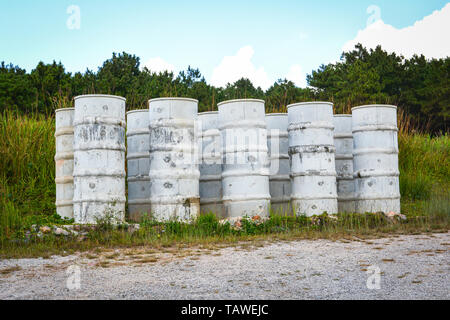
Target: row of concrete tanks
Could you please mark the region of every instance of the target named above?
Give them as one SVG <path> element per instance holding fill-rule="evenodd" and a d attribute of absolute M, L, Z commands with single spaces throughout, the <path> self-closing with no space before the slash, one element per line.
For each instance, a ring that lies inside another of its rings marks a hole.
<path fill-rule="evenodd" d="M 123 221 L 125 217 L 125 175 L 128 182 L 128 212 L 131 220 L 139 221 L 145 214 L 161 221 L 173 219 L 188 221 L 202 213 L 214 212 L 220 219 L 244 216 L 267 216 L 271 213 L 313 215 L 322 213 L 400 211 L 396 107 L 383 105 L 364 106 L 352 108 L 353 115 L 333 115 L 332 104 L 324 102 L 299 103 L 288 106 L 288 114 L 265 114 L 264 101 L 252 99 L 226 101 L 218 104 L 218 112 L 197 113 L 198 101 L 186 98 L 162 98 L 150 100 L 148 109 L 127 112 L 125 125 L 125 98 L 102 95 L 87 95 L 75 98 L 75 108 L 56 110 L 56 157 L 57 213 L 64 217 L 74 218 L 76 223 L 95 223 L 105 217 Z M 127 169 L 125 174 L 125 129 L 126 125 L 127 149 Z"/>

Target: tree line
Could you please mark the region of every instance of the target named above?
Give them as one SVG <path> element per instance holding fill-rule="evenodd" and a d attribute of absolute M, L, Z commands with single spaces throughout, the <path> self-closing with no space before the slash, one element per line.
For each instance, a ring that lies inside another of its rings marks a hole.
<path fill-rule="evenodd" d="M 415 123 L 433 133 L 448 131 L 450 119 L 450 87 L 449 82 L 450 58 L 440 59 L 427 59 L 423 56 L 416 55 L 409 59 L 394 53 L 388 53 L 380 47 L 368 50 L 358 43 L 352 51 L 343 53 L 339 62 L 322 65 L 307 76 L 308 88 L 297 88 L 294 83 L 285 79 L 279 79 L 266 91 L 254 86 L 249 79 L 242 78 L 223 87 L 215 87 L 207 83 L 199 70 L 190 66 L 176 75 L 171 72 L 156 73 L 140 66 L 140 57 L 124 52 L 119 54 L 113 53 L 112 58 L 105 61 L 96 72 L 88 69 L 83 73 L 79 72 L 73 74 L 66 71 L 61 62 L 48 64 L 41 62 L 30 72 L 12 64 L 0 63 L 0 110 L 15 110 L 22 113 L 31 113 L 36 112 L 50 114 L 56 109 L 73 105 L 72 98 L 77 95 L 98 93 L 118 95 L 127 98 L 127 109 L 146 108 L 148 99 L 171 96 L 195 98 L 199 101 L 199 112 L 215 110 L 219 102 L 232 99 L 253 98 L 266 100 L 266 112 L 286 112 L 286 106 L 291 103 L 316 100 L 329 101 L 333 102 L 337 113 L 349 113 L 352 106 L 377 103 L 398 105 L 399 109 L 404 110 Z"/>

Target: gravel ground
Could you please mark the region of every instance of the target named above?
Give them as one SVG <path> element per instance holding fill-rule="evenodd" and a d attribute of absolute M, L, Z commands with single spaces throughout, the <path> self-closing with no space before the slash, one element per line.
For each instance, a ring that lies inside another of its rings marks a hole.
<path fill-rule="evenodd" d="M 100 251 L 47 259 L 0 260 L 0 299 L 450 299 L 449 257 L 450 233 L 439 234 L 413 235 L 371 240 L 348 241 L 310 240 L 256 243 L 245 243 L 232 247 L 187 248 L 183 249 L 169 248 L 158 251 L 147 248 Z M 380 273 L 380 289 L 368 289 L 367 282 L 371 275 L 373 280 L 377 269 Z M 79 282 L 76 281 L 79 269 Z"/>

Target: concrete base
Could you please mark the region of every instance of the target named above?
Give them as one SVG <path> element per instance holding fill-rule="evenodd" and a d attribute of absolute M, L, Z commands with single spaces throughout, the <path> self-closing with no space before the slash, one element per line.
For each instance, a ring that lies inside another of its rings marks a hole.
<path fill-rule="evenodd" d="M 337 199 L 330 198 L 328 199 L 292 199 L 292 205 L 294 212 L 298 215 L 305 215 L 307 216 L 320 215 L 326 212 L 329 214 L 334 214 L 338 212 L 338 206 Z"/>
<path fill-rule="evenodd" d="M 355 212 L 360 213 L 364 213 L 368 212 L 373 213 L 379 212 L 388 213 L 388 212 L 401 213 L 400 206 L 400 198 L 395 199 L 387 199 L 365 200 L 357 200 L 356 205 Z"/>
<path fill-rule="evenodd" d="M 230 200 L 232 201 L 224 201 L 225 215 L 226 218 L 241 217 L 245 216 L 252 217 L 257 215 L 261 217 L 268 217 L 269 215 L 270 200 L 254 200 L 236 201 Z"/>

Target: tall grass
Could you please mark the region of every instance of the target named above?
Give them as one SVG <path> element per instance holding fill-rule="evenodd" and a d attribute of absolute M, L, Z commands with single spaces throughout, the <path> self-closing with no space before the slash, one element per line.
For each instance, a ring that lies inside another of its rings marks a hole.
<path fill-rule="evenodd" d="M 54 118 L 40 115 L 29 116 L 19 115 L 10 111 L 0 114 L 0 208 L 1 216 L 0 235 L 8 234 L 22 217 L 30 215 L 41 216 L 52 216 L 55 211 L 55 193 L 54 176 L 55 172 L 54 159 L 55 148 L 54 127 Z"/>
<path fill-rule="evenodd" d="M 418 133 L 412 135 L 406 134 L 399 134 L 399 155 L 400 185 L 401 193 L 403 197 L 413 200 L 429 200 L 432 193 L 447 194 L 450 183 L 450 136 L 444 135 L 433 138 L 426 134 Z"/>

